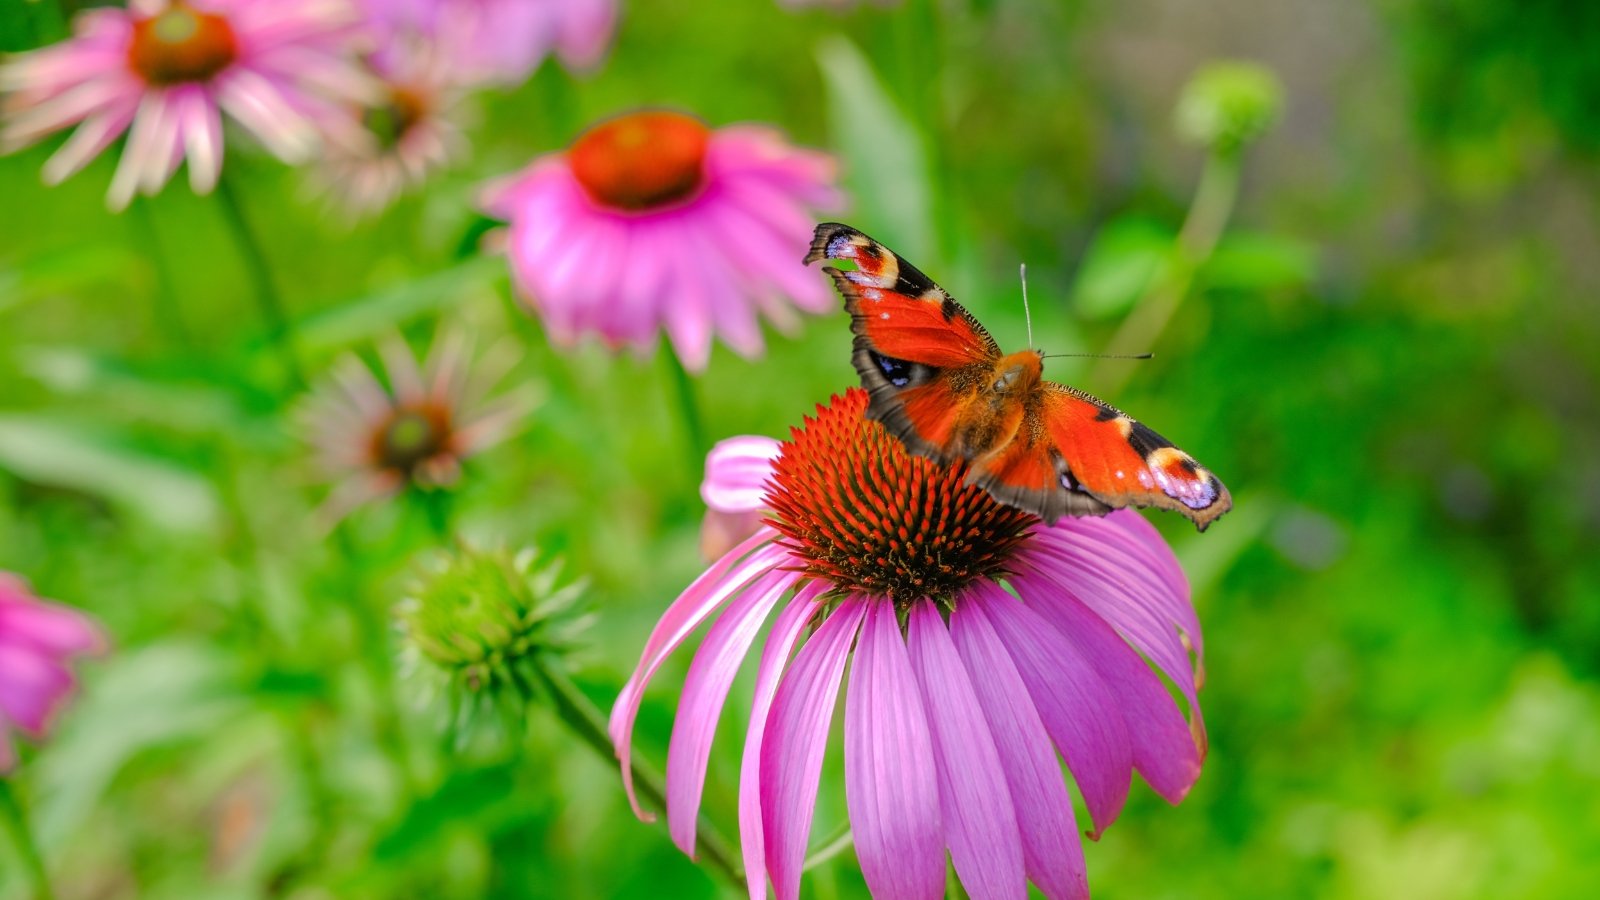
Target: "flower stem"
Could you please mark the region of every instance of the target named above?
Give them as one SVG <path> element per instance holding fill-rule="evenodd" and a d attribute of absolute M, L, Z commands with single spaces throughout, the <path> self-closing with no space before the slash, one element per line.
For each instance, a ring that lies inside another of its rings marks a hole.
<path fill-rule="evenodd" d="M 1208 157 L 1187 216 L 1177 239 L 1169 266 L 1123 323 L 1107 346 L 1114 352 L 1145 352 L 1152 348 L 1189 292 L 1197 271 L 1212 256 L 1237 199 L 1240 177 L 1240 156 L 1237 150 L 1213 150 Z M 1134 370 L 1126 365 L 1102 359 L 1090 380 L 1107 394 L 1116 394 Z"/>
<path fill-rule="evenodd" d="M 434 538 L 442 545 L 449 545 L 452 533 L 452 497 L 448 491 L 440 489 L 426 490 L 413 486 L 408 492 L 412 497 L 413 504 L 420 510 Z"/>
<path fill-rule="evenodd" d="M 10 835 L 34 884 L 34 896 L 40 900 L 50 900 L 53 894 L 43 860 L 27 822 L 27 815 L 8 778 L 0 776 L 0 823 Z"/>
<path fill-rule="evenodd" d="M 295 342 L 293 328 L 260 241 L 244 213 L 242 205 L 229 177 L 225 174 L 218 179 L 216 194 L 221 200 L 220 205 L 241 252 L 261 312 L 267 326 L 269 338 L 277 348 L 291 388 L 295 390 L 302 389 L 306 383 Z"/>
<path fill-rule="evenodd" d="M 665 354 L 672 377 L 676 396 L 684 424 L 686 436 L 689 443 L 691 480 L 697 483 L 700 479 L 705 455 L 708 449 L 701 415 L 692 378 L 676 354 L 669 348 Z"/>
<path fill-rule="evenodd" d="M 802 867 L 802 871 L 809 871 L 827 862 L 836 856 L 853 846 L 853 832 L 847 820 L 832 834 L 807 856 Z"/>
<path fill-rule="evenodd" d="M 615 759 L 615 752 L 609 736 L 604 716 L 558 664 L 546 655 L 536 653 L 531 655 L 532 669 L 549 695 L 563 721 L 589 746 L 608 761 Z M 721 835 L 702 817 L 699 830 L 699 847 L 714 866 L 741 892 L 746 889 L 743 873 L 735 861 L 735 855 Z M 665 809 L 666 790 L 662 777 L 635 755 L 631 765 L 634 781 L 639 793 L 659 808 Z"/>
<path fill-rule="evenodd" d="M 192 352 L 196 345 L 192 331 L 188 326 L 178 300 L 174 277 L 159 237 L 151 202 L 145 198 L 136 196 L 132 204 L 134 214 L 139 220 L 135 238 L 144 243 L 147 255 L 154 269 L 155 281 L 155 316 L 170 342 L 179 349 Z"/>

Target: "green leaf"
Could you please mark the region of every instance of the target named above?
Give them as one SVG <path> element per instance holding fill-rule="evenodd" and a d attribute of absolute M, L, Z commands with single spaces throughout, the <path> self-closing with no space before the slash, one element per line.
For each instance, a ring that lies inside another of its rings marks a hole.
<path fill-rule="evenodd" d="M 306 318 L 297 328 L 297 339 L 302 347 L 309 350 L 337 349 L 374 336 L 408 319 L 455 305 L 472 291 L 485 289 L 491 279 L 504 269 L 504 261 L 497 257 L 479 257 L 425 277 L 400 283 Z"/>
<path fill-rule="evenodd" d="M 217 517 L 217 501 L 207 481 L 167 461 L 151 457 L 124 445 L 117 435 L 87 425 L 24 414 L 0 416 L 0 467 L 28 480 L 100 496 L 156 524 L 176 530 L 197 531 L 207 529 Z"/>
<path fill-rule="evenodd" d="M 891 240 L 895 248 L 909 258 L 921 260 L 937 258 L 928 156 L 917 128 L 895 103 L 858 47 L 841 37 L 830 37 L 819 43 L 816 53 L 823 75 L 834 142 L 845 163 L 844 178 L 858 206 L 857 220 Z"/>
<path fill-rule="evenodd" d="M 1110 221 L 1097 233 L 1082 261 L 1072 295 L 1073 306 L 1079 315 L 1091 319 L 1111 318 L 1128 312 L 1166 270 L 1175 245 L 1175 235 L 1167 226 L 1152 220 L 1136 217 L 1124 217 Z"/>
<path fill-rule="evenodd" d="M 1207 287 L 1249 291 L 1264 291 L 1297 288 L 1309 284 L 1316 276 L 1317 260 L 1315 246 L 1307 242 L 1262 232 L 1234 232 L 1225 236 L 1201 271 L 1201 275 Z"/>

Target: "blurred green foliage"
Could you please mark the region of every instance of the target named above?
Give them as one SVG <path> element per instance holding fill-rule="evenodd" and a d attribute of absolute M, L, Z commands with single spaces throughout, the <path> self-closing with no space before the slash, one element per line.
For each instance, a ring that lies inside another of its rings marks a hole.
<path fill-rule="evenodd" d="M 549 398 L 517 438 L 472 461 L 453 505 L 456 528 L 484 545 L 537 546 L 588 579 L 577 681 L 602 708 L 615 696 L 657 614 L 697 574 L 698 480 L 662 363 L 552 350 L 511 299 L 502 264 L 477 256 L 476 186 L 568 141 L 586 121 L 636 105 L 682 106 L 716 123 L 763 120 L 841 156 L 856 204 L 846 218 L 902 250 L 977 313 L 1009 348 L 1024 340 L 1015 264 L 1029 263 L 1037 343 L 1052 350 L 1156 351 L 1108 398 L 1175 439 L 1229 481 L 1238 509 L 1202 537 L 1158 515 L 1190 571 L 1208 640 L 1205 706 L 1212 750 L 1199 785 L 1175 810 L 1144 788 L 1087 857 L 1096 897 L 1579 897 L 1600 883 L 1600 179 L 1600 57 L 1592 45 L 1600 7 L 1502 0 L 1176 4 L 1159 0 L 992 0 L 791 13 L 768 1 L 672 4 L 627 1 L 613 55 L 595 75 L 575 78 L 548 64 L 520 89 L 481 94 L 472 157 L 378 219 L 350 226 L 307 197 L 301 175 L 234 145 L 227 164 L 300 326 L 312 370 L 395 326 L 421 346 L 442 319 L 522 343 L 517 378 L 545 386 Z M 519 733 L 452 742 L 439 703 L 384 704 L 385 692 L 422 697 L 397 662 L 390 612 L 436 539 L 424 515 L 400 501 L 360 511 L 331 543 L 310 522 L 323 492 L 286 417 L 279 370 L 250 305 L 247 271 L 214 203 L 178 185 L 116 217 L 103 211 L 111 157 L 53 190 L 38 184 L 47 146 L 0 160 L 0 565 L 102 618 L 116 641 L 48 747 L 27 753 L 19 777 L 61 896 L 705 897 L 727 890 L 629 813 L 613 766 L 588 753 L 542 708 Z M 1255 60 L 1283 82 L 1282 118 L 1244 152 L 1237 207 L 1154 346 L 1104 346 L 1167 273 L 1205 158 L 1173 130 L 1173 108 L 1192 73 L 1225 57 Z M 842 316 L 827 317 L 751 364 L 720 349 L 698 387 L 711 435 L 781 434 L 815 403 L 853 383 Z M 709 774 L 706 811 L 732 831 L 741 715 L 728 714 Z M 686 655 L 678 656 L 648 699 L 637 732 L 641 753 L 662 760 Z M 53 4 L 0 3 L 0 49 L 33 47 L 51 34 Z M 820 899 L 865 895 L 850 853 L 810 874 L 806 891 Z M 842 818 L 842 782 L 828 770 L 817 836 Z M 0 842 L 0 898 L 27 891 L 11 847 Z M 1051 376 L 1096 391 L 1090 368 L 1066 359 Z"/>

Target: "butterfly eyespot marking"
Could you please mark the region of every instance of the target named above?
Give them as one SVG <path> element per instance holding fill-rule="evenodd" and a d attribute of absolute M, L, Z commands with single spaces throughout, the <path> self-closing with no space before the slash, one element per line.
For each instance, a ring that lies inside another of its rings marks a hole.
<path fill-rule="evenodd" d="M 888 381 L 895 387 L 907 387 L 915 380 L 925 380 L 931 371 L 930 367 L 919 364 L 893 358 L 874 351 L 868 351 L 874 363 Z"/>

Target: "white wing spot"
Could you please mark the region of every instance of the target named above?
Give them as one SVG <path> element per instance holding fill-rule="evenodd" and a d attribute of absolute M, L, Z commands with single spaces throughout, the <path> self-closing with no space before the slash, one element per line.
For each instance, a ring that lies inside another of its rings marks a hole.
<path fill-rule="evenodd" d="M 880 313 L 880 320 L 887 320 L 890 318 L 890 314 L 888 312 Z"/>

